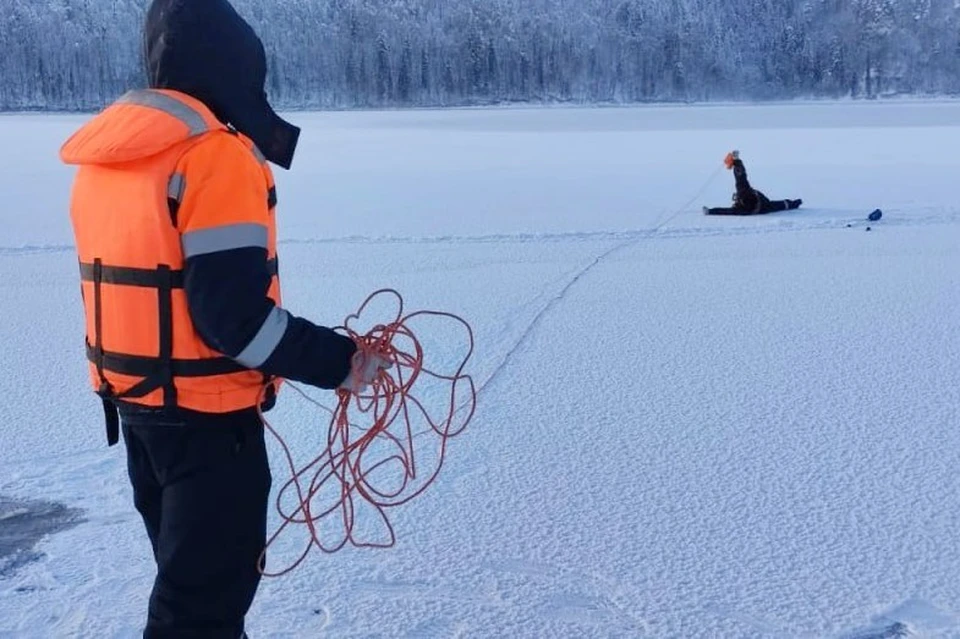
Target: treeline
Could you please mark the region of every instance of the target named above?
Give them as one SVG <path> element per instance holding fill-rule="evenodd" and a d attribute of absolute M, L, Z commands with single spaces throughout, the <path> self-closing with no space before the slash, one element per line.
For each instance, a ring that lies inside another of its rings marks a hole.
<path fill-rule="evenodd" d="M 954 94 L 960 92 L 960 7 L 952 0 L 236 0 L 234 4 L 260 33 L 269 55 L 268 93 L 283 108 L 343 108 L 394 106 L 445 106 L 521 102 L 625 103 L 629 102 L 792 98 L 797 97 L 871 97 L 895 94 Z M 143 86 L 140 34 L 148 0 L 0 0 L 0 109 L 95 109 L 131 87 Z"/>

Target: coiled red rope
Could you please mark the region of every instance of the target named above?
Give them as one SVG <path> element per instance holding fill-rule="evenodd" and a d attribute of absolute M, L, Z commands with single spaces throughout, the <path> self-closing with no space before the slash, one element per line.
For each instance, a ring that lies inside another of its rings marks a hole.
<path fill-rule="evenodd" d="M 442 467 L 448 440 L 464 431 L 476 408 L 476 389 L 472 378 L 463 371 L 474 350 L 473 332 L 468 323 L 457 315 L 438 311 L 418 311 L 403 316 L 403 298 L 394 289 L 381 289 L 372 294 L 339 328 L 358 343 L 359 349 L 386 358 L 390 363 L 362 394 L 337 389 L 337 405 L 332 411 L 325 451 L 297 470 L 289 447 L 262 413 L 262 422 L 280 443 L 292 475 L 277 494 L 276 507 L 283 523 L 268 540 L 258 565 L 263 576 L 279 576 L 289 573 L 304 561 L 314 546 L 326 553 L 334 553 L 349 543 L 357 547 L 391 547 L 397 539 L 385 509 L 405 504 L 423 492 L 433 482 Z M 452 318 L 466 330 L 467 351 L 453 372 L 444 374 L 425 368 L 422 344 L 411 328 L 411 321 L 424 317 Z M 266 572 L 265 559 L 267 550 L 287 527 L 294 524 L 307 527 L 309 540 L 301 555 L 289 566 L 277 572 Z M 372 301 L 381 296 L 396 297 L 397 311 L 388 323 L 378 324 L 361 335 L 350 324 L 359 320 Z M 359 508 L 374 511 L 386 531 L 387 541 L 363 541 L 356 537 L 356 515 Z M 436 459 L 430 472 L 425 475 L 418 470 L 417 459 L 425 435 L 436 444 Z M 284 509 L 284 503 L 290 490 L 296 490 L 295 506 Z M 434 418 L 426 405 L 442 404 L 442 417 Z M 288 382 L 297 393 L 319 408 L 326 408 Z M 335 527 L 341 529 L 333 542 L 322 540 Z M 423 390 L 434 401 L 428 402 L 418 396 Z M 430 387 L 431 379 L 439 388 Z M 457 407 L 458 398 L 465 400 Z"/>

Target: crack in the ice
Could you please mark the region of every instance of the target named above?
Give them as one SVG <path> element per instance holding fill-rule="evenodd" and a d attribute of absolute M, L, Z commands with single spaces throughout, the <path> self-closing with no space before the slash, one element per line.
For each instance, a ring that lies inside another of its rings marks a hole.
<path fill-rule="evenodd" d="M 617 231 L 599 231 L 536 233 L 509 233 L 468 236 L 458 235 L 432 236 L 350 236 L 315 238 L 285 238 L 278 242 L 281 246 L 347 244 L 473 244 L 512 242 L 516 243 L 590 241 L 637 241 L 643 239 L 664 239 L 735 236 L 819 230 L 842 229 L 852 222 L 862 222 L 866 217 L 842 214 L 834 218 L 795 223 L 805 211 L 789 217 L 780 217 L 769 220 L 775 223 L 756 226 L 739 226 L 695 227 L 664 229 L 659 228 Z M 958 212 L 951 211 L 914 217 L 885 216 L 878 226 L 923 226 L 958 222 Z M 10 257 L 64 253 L 74 251 L 76 246 L 70 244 L 40 244 L 16 246 L 0 246 L 0 257 Z"/>

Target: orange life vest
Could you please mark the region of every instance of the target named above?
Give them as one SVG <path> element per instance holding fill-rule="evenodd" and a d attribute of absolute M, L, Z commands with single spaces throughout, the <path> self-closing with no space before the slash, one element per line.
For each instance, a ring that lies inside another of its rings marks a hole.
<path fill-rule="evenodd" d="M 183 267 L 191 245 L 214 243 L 205 250 L 216 250 L 217 232 L 239 233 L 263 238 L 273 276 L 268 295 L 280 306 L 275 217 L 276 193 L 272 172 L 253 142 L 220 122 L 204 104 L 183 93 L 166 90 L 143 90 L 126 94 L 76 132 L 60 150 L 64 163 L 79 165 L 71 196 L 70 212 L 80 265 L 81 289 L 86 322 L 86 347 L 91 385 L 104 400 L 109 444 L 118 441 L 117 400 L 152 407 L 182 408 L 208 413 L 225 413 L 257 406 L 262 396 L 272 400 L 279 383 L 207 346 L 195 330 L 187 307 Z M 185 230 L 177 215 L 194 184 L 202 184 L 205 175 L 221 171 L 262 180 L 262 208 L 250 217 L 259 204 L 231 201 L 232 195 L 224 193 L 217 209 L 204 214 L 208 228 Z M 241 156 L 248 165 L 234 166 L 209 153 L 204 161 L 190 161 L 191 153 L 211 144 L 244 144 L 250 152 Z M 251 174 L 250 161 L 260 165 Z"/>

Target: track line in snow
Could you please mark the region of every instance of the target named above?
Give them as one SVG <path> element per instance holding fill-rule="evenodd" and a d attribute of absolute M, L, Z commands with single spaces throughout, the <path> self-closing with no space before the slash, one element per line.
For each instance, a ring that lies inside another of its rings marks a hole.
<path fill-rule="evenodd" d="M 569 291 L 585 276 L 605 259 L 614 253 L 626 247 L 634 244 L 636 240 L 628 240 L 617 244 L 605 250 L 584 266 L 577 270 L 561 289 L 542 306 L 525 329 L 520 334 L 519 338 L 505 354 L 502 360 L 494 369 L 484 382 L 478 385 L 476 392 L 478 397 L 482 394 L 489 384 L 496 380 L 500 372 L 505 369 L 511 359 L 540 325 L 544 317 L 564 299 Z"/>
<path fill-rule="evenodd" d="M 286 238 L 279 241 L 280 246 L 347 244 L 476 244 L 599 241 L 636 241 L 644 239 L 675 239 L 725 237 L 820 230 L 843 229 L 850 223 L 863 223 L 866 219 L 867 211 L 831 212 L 831 217 L 802 220 L 804 214 L 814 209 L 805 209 L 795 214 L 763 219 L 766 223 L 743 226 L 720 225 L 707 227 L 700 226 L 614 231 L 564 232 L 546 233 L 509 233 L 478 235 L 404 236 L 365 236 L 361 235 L 321 238 Z M 920 215 L 902 216 L 892 209 L 875 225 L 900 227 L 923 226 L 958 223 L 960 219 L 960 210 L 940 211 Z M 73 252 L 76 248 L 71 244 L 27 244 L 19 246 L 0 246 L 0 257 L 25 256 Z"/>

